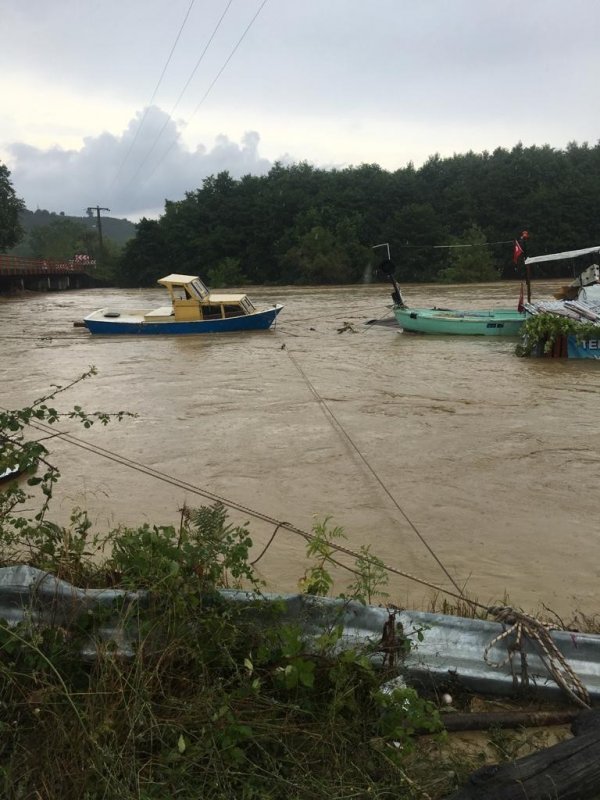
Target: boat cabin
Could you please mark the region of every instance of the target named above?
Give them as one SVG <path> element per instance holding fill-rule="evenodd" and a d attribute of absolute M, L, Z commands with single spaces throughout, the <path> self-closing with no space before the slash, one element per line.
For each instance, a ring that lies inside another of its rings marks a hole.
<path fill-rule="evenodd" d="M 172 274 L 158 280 L 158 283 L 166 287 L 171 300 L 171 305 L 158 308 L 144 315 L 144 319 L 148 321 L 158 321 L 175 317 L 175 321 L 212 320 L 249 315 L 256 311 L 255 307 L 245 294 L 228 294 L 211 292 L 199 277 L 176 274 Z"/>

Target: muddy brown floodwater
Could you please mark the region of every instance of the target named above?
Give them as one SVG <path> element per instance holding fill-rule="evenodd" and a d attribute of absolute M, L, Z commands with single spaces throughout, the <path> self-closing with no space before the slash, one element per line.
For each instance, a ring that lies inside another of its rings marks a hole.
<path fill-rule="evenodd" d="M 93 290 L 0 297 L 1 406 L 17 408 L 46 392 L 51 384 L 65 384 L 95 364 L 99 375 L 78 385 L 60 401 L 62 407 L 136 412 L 138 417 L 87 431 L 70 423 L 60 425 L 80 438 L 303 529 L 328 516 L 345 530 L 350 548 L 366 544 L 387 563 L 447 588 L 451 583 L 353 447 L 329 419 L 318 398 L 323 398 L 358 450 L 458 583 L 486 604 L 508 594 L 511 601 L 533 611 L 544 604 L 564 615 L 576 609 L 592 615 L 599 611 L 600 538 L 598 504 L 600 437 L 598 425 L 599 364 L 582 361 L 520 359 L 514 356 L 515 340 L 414 336 L 391 327 L 366 326 L 364 321 L 388 314 L 389 289 L 385 284 L 356 287 L 250 289 L 255 302 L 284 302 L 277 327 L 269 332 L 186 337 L 95 337 L 72 324 L 100 306 L 153 306 L 164 301 L 162 290 Z M 73 507 L 87 507 L 98 531 L 121 524 L 175 523 L 182 504 L 199 505 L 202 498 L 57 439 L 50 446 L 62 473 L 54 508 L 54 519 L 67 521 Z M 479 307 L 517 304 L 515 284 L 405 287 L 405 300 L 412 305 Z M 295 591 L 306 566 L 303 539 L 281 530 L 258 566 L 270 589 Z M 395 576 L 389 586 L 390 600 L 401 606 L 426 607 L 432 593 L 419 585 Z M 273 527 L 247 517 L 258 554 L 271 535 Z M 552 284 L 536 284 L 535 296 L 549 295 Z M 356 331 L 337 332 L 348 321 Z M 337 574 L 342 589 L 348 573 Z M 246 522 L 236 511 L 231 519 Z"/>

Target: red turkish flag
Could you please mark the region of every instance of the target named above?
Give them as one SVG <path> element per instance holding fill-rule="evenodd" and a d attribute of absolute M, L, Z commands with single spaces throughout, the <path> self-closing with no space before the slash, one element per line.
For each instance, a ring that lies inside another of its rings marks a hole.
<path fill-rule="evenodd" d="M 516 239 L 514 243 L 513 258 L 513 264 L 517 264 L 519 259 L 524 253 L 523 249 L 520 244 Z"/>

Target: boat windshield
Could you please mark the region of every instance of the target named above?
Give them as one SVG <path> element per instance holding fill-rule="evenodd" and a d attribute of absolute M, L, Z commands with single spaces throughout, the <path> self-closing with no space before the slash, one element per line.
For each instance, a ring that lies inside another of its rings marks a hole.
<path fill-rule="evenodd" d="M 209 294 L 208 289 L 205 285 L 200 279 L 201 278 L 197 278 L 187 285 L 188 290 L 191 296 L 192 296 L 199 300 L 202 300 Z"/>

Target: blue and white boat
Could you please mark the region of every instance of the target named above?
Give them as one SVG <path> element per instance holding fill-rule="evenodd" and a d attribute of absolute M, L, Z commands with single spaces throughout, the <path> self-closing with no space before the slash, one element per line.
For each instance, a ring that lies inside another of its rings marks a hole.
<path fill-rule="evenodd" d="M 171 274 L 157 281 L 169 291 L 170 304 L 151 310 L 102 308 L 85 317 L 83 322 L 92 334 L 134 335 L 161 334 L 172 334 L 181 335 L 207 333 L 221 333 L 269 329 L 284 306 L 277 304 L 262 310 L 257 310 L 246 294 L 229 294 L 210 291 L 199 277 L 179 274 Z"/>

